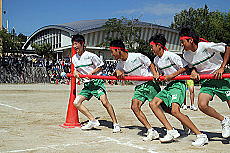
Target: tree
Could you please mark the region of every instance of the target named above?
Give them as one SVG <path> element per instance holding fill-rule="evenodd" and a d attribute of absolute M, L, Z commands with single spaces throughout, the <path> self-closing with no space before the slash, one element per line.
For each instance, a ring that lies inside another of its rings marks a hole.
<path fill-rule="evenodd" d="M 141 38 L 141 28 L 142 27 L 138 26 L 139 21 L 140 23 L 139 19 L 134 19 L 130 20 L 124 17 L 120 18 L 122 19 L 113 18 L 108 20 L 104 26 L 106 34 L 105 43 L 104 41 L 103 45 L 108 46 L 108 42 L 112 40 L 119 39 L 123 41 L 129 50 L 131 49 L 131 50 L 135 49 L 135 48 L 139 41 L 141 41 L 140 36 Z"/>
<path fill-rule="evenodd" d="M 224 13 L 217 11 L 210 12 L 207 5 L 205 5 L 204 8 L 200 8 L 196 9 L 190 8 L 187 10 L 183 10 L 179 13 L 174 16 L 174 21 L 171 25 L 170 27 L 179 30 L 183 27 L 189 27 L 194 29 L 199 36 L 204 38 L 210 41 L 219 42 L 226 42 L 228 43 L 230 39 L 230 13 Z"/>
<path fill-rule="evenodd" d="M 14 48 L 14 42 L 11 36 L 11 34 L 7 33 L 8 32 L 4 29 L 0 31 L 0 37 L 2 40 L 2 47 L 1 52 L 3 56 L 7 53 L 10 52 L 11 49 Z"/>
<path fill-rule="evenodd" d="M 34 43 L 30 46 L 35 49 L 35 53 L 45 58 L 48 58 L 53 57 L 54 51 L 53 53 L 51 44 L 49 44 L 45 43 L 40 45 L 38 44 L 37 44 Z"/>
<path fill-rule="evenodd" d="M 1 52 L 3 56 L 7 53 L 13 53 L 17 52 L 17 53 L 21 51 L 22 49 L 22 47 L 25 42 L 27 38 L 25 35 L 21 34 L 18 35 L 18 37 L 13 29 L 12 32 L 13 33 L 6 33 L 8 32 L 4 29 L 0 31 L 0 37 L 2 41 L 2 45 Z"/>
<path fill-rule="evenodd" d="M 139 52 L 147 56 L 151 59 L 153 59 L 153 54 L 150 53 L 150 49 L 149 45 L 147 41 L 141 39 L 141 28 L 139 19 L 133 19 L 131 20 L 124 17 L 120 18 L 122 19 L 114 18 L 108 19 L 108 20 L 104 26 L 103 26 L 106 33 L 106 37 L 104 42 L 98 46 L 102 46 L 107 47 L 109 46 L 109 42 L 116 39 L 122 40 L 125 43 L 126 47 L 129 51 L 130 52 Z"/>

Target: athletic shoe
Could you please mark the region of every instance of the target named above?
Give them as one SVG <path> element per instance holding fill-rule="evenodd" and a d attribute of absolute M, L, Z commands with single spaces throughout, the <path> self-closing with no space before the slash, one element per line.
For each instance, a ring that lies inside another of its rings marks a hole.
<path fill-rule="evenodd" d="M 99 121 L 97 120 L 93 121 L 90 121 L 85 125 L 80 128 L 83 130 L 89 130 L 100 125 Z"/>
<path fill-rule="evenodd" d="M 193 142 L 192 143 L 193 146 L 203 146 L 208 143 L 208 138 L 206 134 L 198 134 L 197 137 L 197 139 Z"/>
<path fill-rule="evenodd" d="M 119 124 L 116 124 L 116 122 L 113 126 L 113 133 L 117 133 L 122 131 L 121 130 Z"/>
<path fill-rule="evenodd" d="M 167 134 L 163 137 L 165 138 L 160 138 L 160 142 L 165 143 L 166 142 L 170 142 L 174 140 L 174 139 L 179 137 L 180 135 L 180 134 L 177 130 L 173 129 L 174 130 L 167 130 Z"/>
<path fill-rule="evenodd" d="M 224 138 L 228 138 L 230 135 L 230 118 L 229 117 L 225 117 L 223 121 L 221 122 L 222 128 L 222 135 Z"/>
<path fill-rule="evenodd" d="M 194 105 L 193 105 L 189 108 L 192 110 L 197 111 L 199 109 Z"/>
<path fill-rule="evenodd" d="M 150 129 L 147 131 L 147 137 L 145 137 L 144 136 L 143 141 L 151 141 L 155 139 L 158 139 L 159 138 L 159 134 L 156 130 Z"/>
<path fill-rule="evenodd" d="M 183 110 L 187 110 L 187 105 L 183 105 L 182 108 Z"/>

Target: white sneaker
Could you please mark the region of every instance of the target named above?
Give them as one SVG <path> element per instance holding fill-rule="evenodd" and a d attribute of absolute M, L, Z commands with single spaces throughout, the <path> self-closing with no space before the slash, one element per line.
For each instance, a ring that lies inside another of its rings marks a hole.
<path fill-rule="evenodd" d="M 193 146 L 203 146 L 208 143 L 208 138 L 206 134 L 198 134 L 197 137 L 197 139 L 193 142 L 192 143 Z"/>
<path fill-rule="evenodd" d="M 194 105 L 193 105 L 189 108 L 192 110 L 197 111 L 199 109 Z"/>
<path fill-rule="evenodd" d="M 122 131 L 121 130 L 119 124 L 114 124 L 113 127 L 113 133 L 117 133 Z"/>
<path fill-rule="evenodd" d="M 187 105 L 183 105 L 182 108 L 183 110 L 187 110 Z"/>
<path fill-rule="evenodd" d="M 173 139 L 177 138 L 181 135 L 180 134 L 177 130 L 173 129 L 174 130 L 167 130 L 167 134 L 163 137 L 165 138 L 160 138 L 160 142 L 164 143 L 165 142 L 169 142 L 173 141 Z"/>
<path fill-rule="evenodd" d="M 143 141 L 152 141 L 152 140 L 160 138 L 159 137 L 159 133 L 157 131 L 153 129 L 149 129 L 147 132 L 147 136 L 143 138 Z"/>
<path fill-rule="evenodd" d="M 89 130 L 100 125 L 99 121 L 97 120 L 93 121 L 90 121 L 85 125 L 80 128 L 83 130 Z"/>
<path fill-rule="evenodd" d="M 222 135 L 225 139 L 226 138 L 230 137 L 230 118 L 229 117 L 225 117 L 225 119 L 221 122 L 222 128 Z"/>

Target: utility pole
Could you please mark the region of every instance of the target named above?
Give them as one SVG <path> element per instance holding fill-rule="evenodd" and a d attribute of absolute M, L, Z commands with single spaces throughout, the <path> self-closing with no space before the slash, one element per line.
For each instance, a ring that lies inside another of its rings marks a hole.
<path fill-rule="evenodd" d="M 0 32 L 2 29 L 2 0 L 0 0 Z M 0 38 L 0 57 L 2 52 L 3 47 L 2 38 Z"/>
<path fill-rule="evenodd" d="M 0 0 L 0 30 L 2 30 L 2 0 Z"/>

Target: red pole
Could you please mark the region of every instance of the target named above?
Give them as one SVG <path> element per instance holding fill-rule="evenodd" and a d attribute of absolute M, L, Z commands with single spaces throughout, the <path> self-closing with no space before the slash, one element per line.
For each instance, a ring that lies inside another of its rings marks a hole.
<path fill-rule="evenodd" d="M 98 79 L 115 80 L 131 80 L 140 81 L 153 80 L 153 77 L 151 76 L 126 76 L 122 79 L 119 79 L 115 76 L 109 76 L 93 75 L 81 75 L 80 73 L 79 77 L 81 78 L 85 78 L 86 77 L 92 79 Z M 190 75 L 182 75 L 178 76 L 172 79 L 173 80 L 190 80 Z M 200 79 L 214 79 L 214 75 L 212 74 L 201 74 L 200 77 Z M 230 78 L 230 73 L 226 73 L 222 75 L 222 78 Z M 164 80 L 165 78 L 164 76 L 160 76 L 160 81 Z M 67 77 L 73 77 L 73 74 L 69 74 L 68 72 Z"/>
<path fill-rule="evenodd" d="M 77 94 L 76 87 L 76 79 L 75 77 L 71 77 L 71 86 L 69 102 L 68 107 L 66 118 L 66 122 L 63 124 L 59 126 L 66 128 L 72 128 L 79 127 L 82 125 L 79 122 L 78 111 L 74 105 L 73 103 L 76 97 L 76 92 Z M 74 48 L 73 49 L 73 45 L 71 49 L 72 53 L 72 58 L 76 53 L 76 52 Z M 74 71 L 74 66 L 72 62 L 71 64 L 71 73 L 75 72 Z"/>

